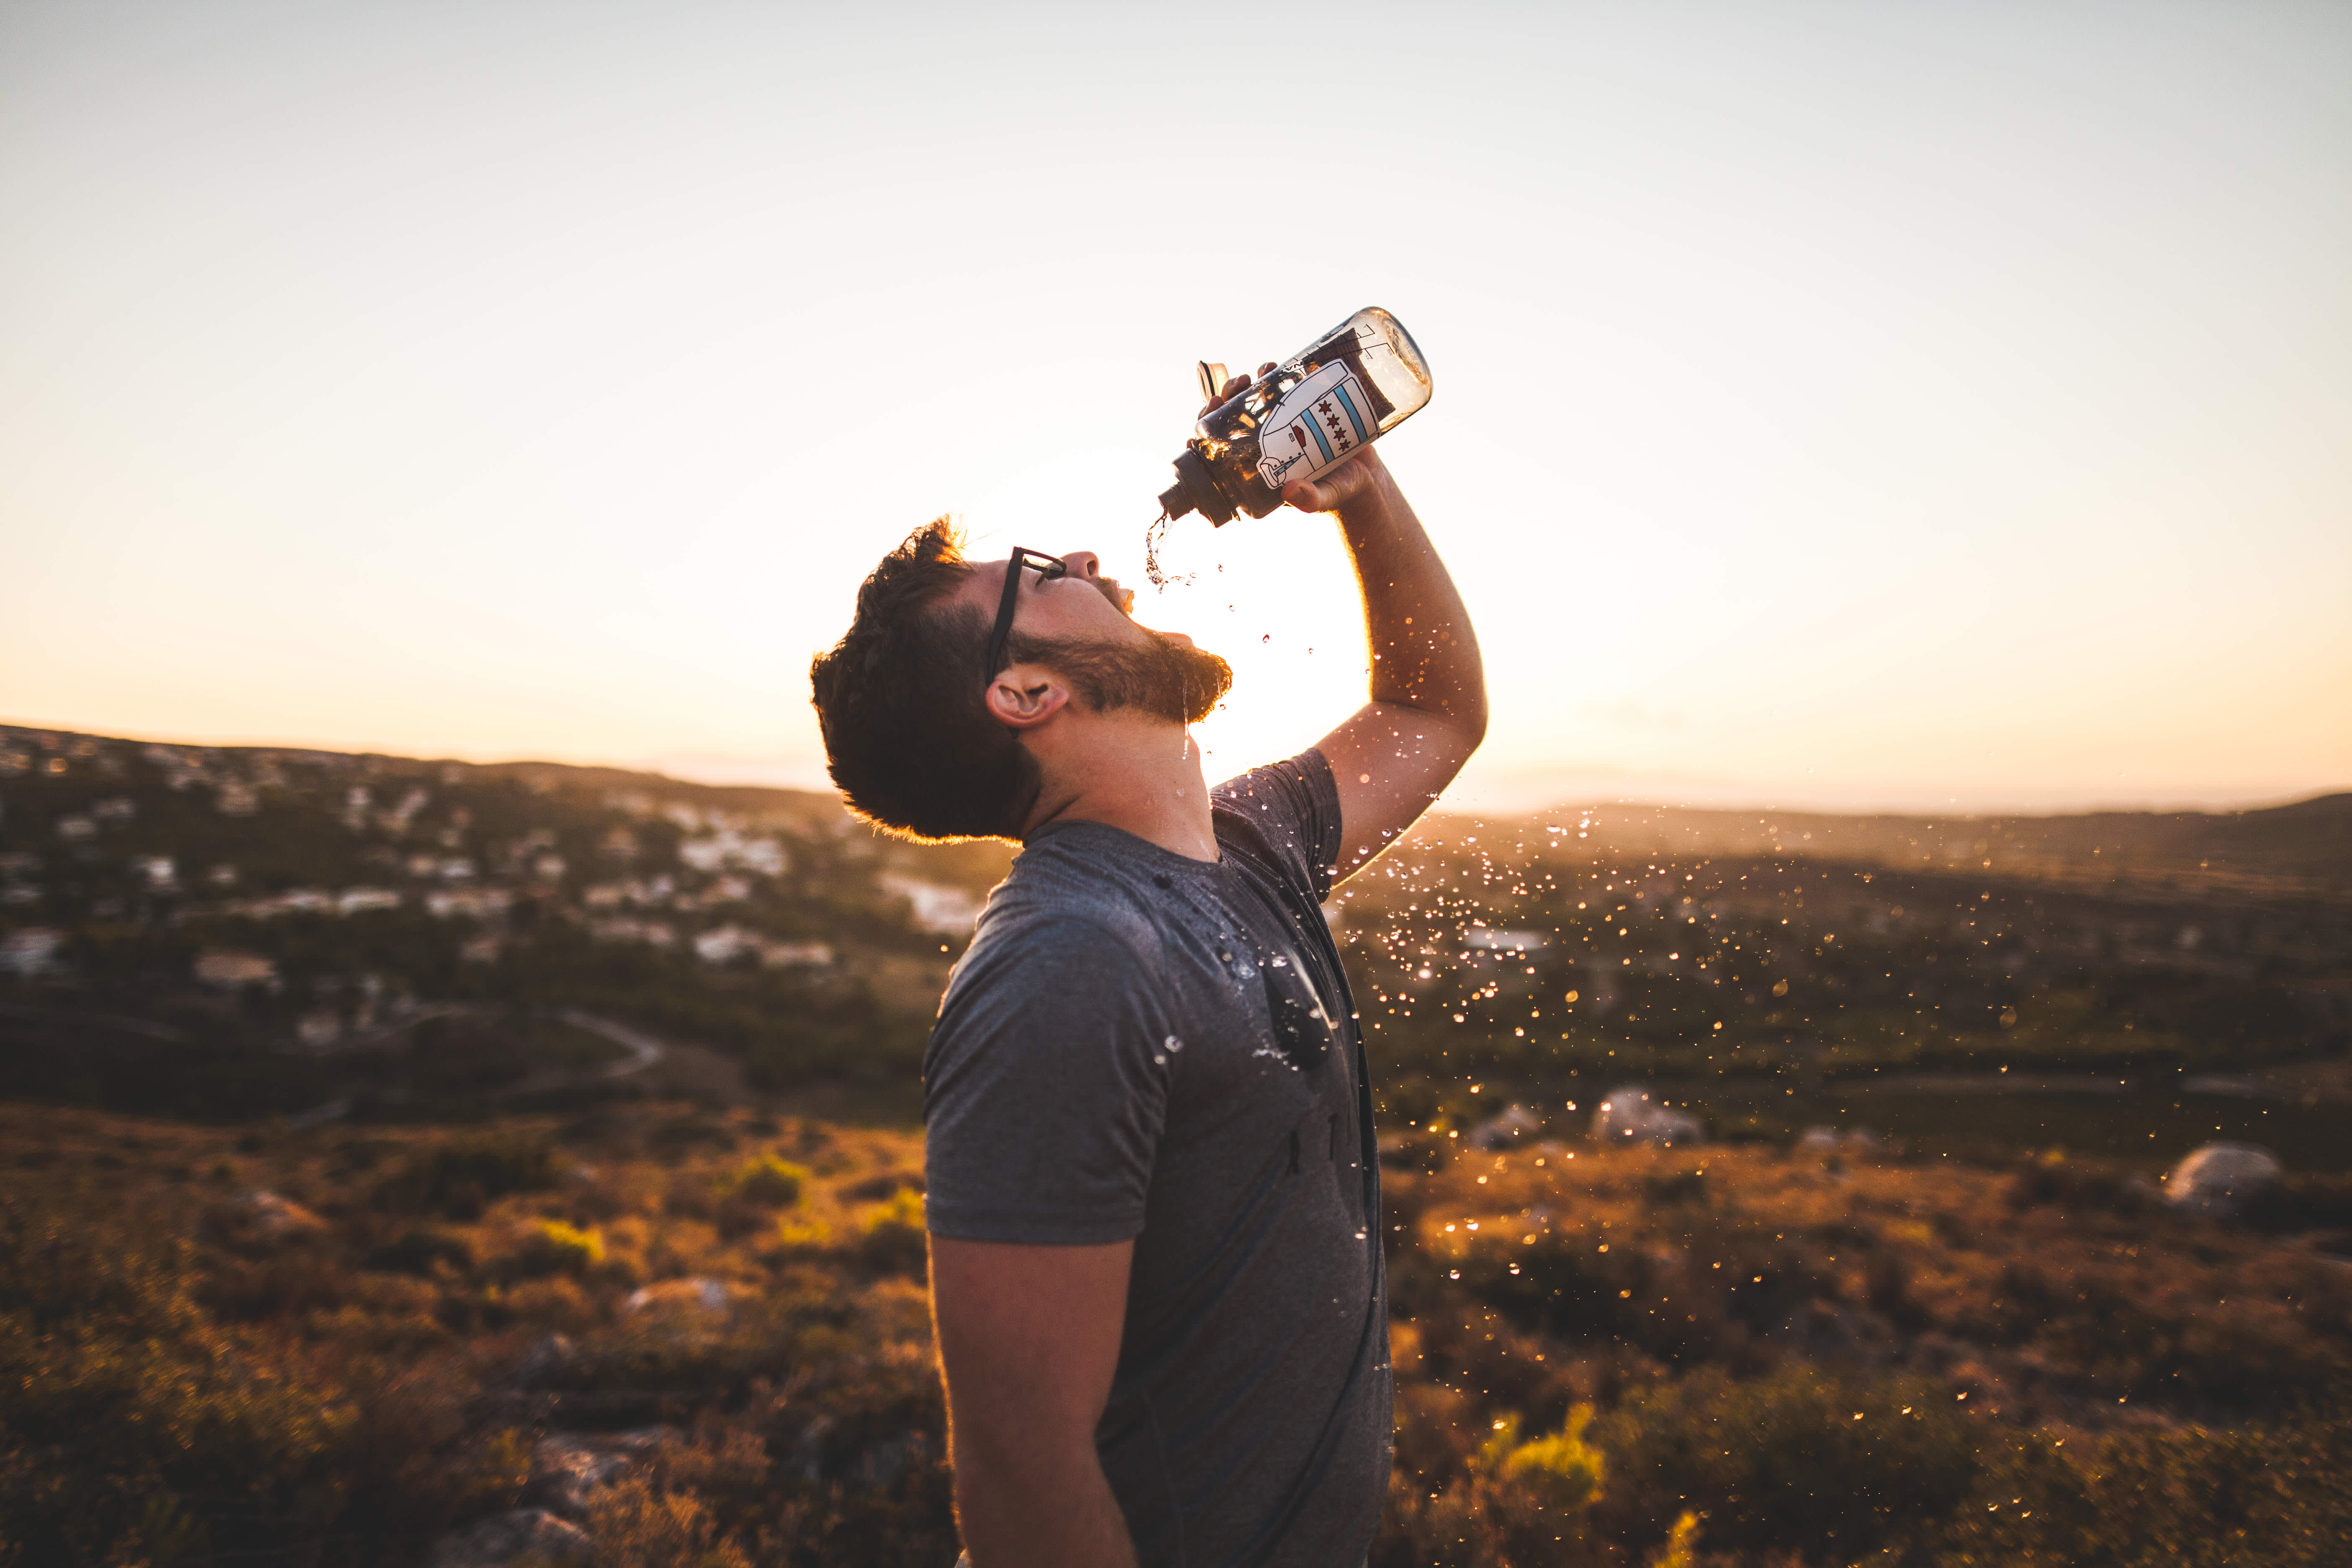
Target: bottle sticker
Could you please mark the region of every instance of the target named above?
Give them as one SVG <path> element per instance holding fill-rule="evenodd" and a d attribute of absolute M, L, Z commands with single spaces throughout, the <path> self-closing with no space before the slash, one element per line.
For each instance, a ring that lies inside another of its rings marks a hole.
<path fill-rule="evenodd" d="M 1263 424 L 1258 472 L 1265 483 L 1277 490 L 1289 482 L 1319 477 L 1378 434 L 1371 415 L 1373 402 L 1348 363 L 1343 359 L 1321 366 L 1284 397 Z"/>

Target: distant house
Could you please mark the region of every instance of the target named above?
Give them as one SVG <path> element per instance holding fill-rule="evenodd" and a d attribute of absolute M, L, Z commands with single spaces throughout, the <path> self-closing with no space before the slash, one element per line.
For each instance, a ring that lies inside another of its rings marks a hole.
<path fill-rule="evenodd" d="M 324 889 L 297 889 L 273 895 L 232 901 L 223 906 L 222 913 L 256 919 L 273 919 L 290 914 L 336 912 L 335 896 Z"/>
<path fill-rule="evenodd" d="M 723 828 L 706 836 L 682 841 L 677 848 L 680 860 L 692 869 L 708 873 L 728 868 L 749 870 L 766 877 L 781 876 L 788 864 L 782 845 L 772 838 L 749 838 L 731 828 Z"/>
<path fill-rule="evenodd" d="M 426 894 L 425 904 L 428 912 L 437 919 L 470 918 L 481 919 L 503 914 L 511 902 L 512 896 L 508 889 L 494 888 L 438 890 Z"/>
<path fill-rule="evenodd" d="M 254 815 L 257 810 L 259 802 L 257 790 L 251 784 L 238 780 L 227 780 L 221 784 L 215 797 L 216 807 L 223 816 L 246 816 Z"/>
<path fill-rule="evenodd" d="M 590 925 L 591 935 L 599 941 L 640 942 L 662 949 L 672 948 L 676 942 L 675 930 L 666 922 L 647 921 L 625 916 L 592 921 Z"/>
<path fill-rule="evenodd" d="M 835 961 L 835 951 L 829 944 L 818 942 L 797 942 L 777 941 L 730 923 L 698 934 L 691 943 L 697 955 L 704 963 L 723 964 L 748 954 L 755 957 L 764 968 L 827 967 Z"/>
<path fill-rule="evenodd" d="M 980 911 L 980 900 L 962 889 L 928 882 L 898 874 L 887 874 L 879 879 L 886 889 L 907 899 L 912 907 L 913 921 L 919 929 L 941 934 L 967 934 L 971 931 Z"/>
<path fill-rule="evenodd" d="M 89 816 L 76 814 L 58 818 L 53 826 L 58 837 L 69 842 L 86 842 L 96 835 L 97 825 Z"/>
<path fill-rule="evenodd" d="M 274 961 L 261 955 L 225 950 L 214 950 L 200 953 L 194 963 L 194 976 L 199 983 L 225 990 L 236 990 L 250 984 L 275 985 L 278 976 Z"/>
<path fill-rule="evenodd" d="M 329 1051 L 342 1039 L 346 1026 L 340 1014 L 331 1008 L 319 1008 L 302 1015 L 296 1023 L 296 1036 L 301 1046 L 315 1053 Z"/>
<path fill-rule="evenodd" d="M 708 963 L 719 964 L 728 963 L 751 950 L 758 940 L 754 934 L 734 925 L 726 925 L 698 934 L 693 939 L 692 945 L 698 958 Z"/>
<path fill-rule="evenodd" d="M 177 870 L 174 859 L 167 855 L 134 858 L 133 868 L 143 879 L 150 891 L 159 893 L 171 893 L 178 890 Z"/>
<path fill-rule="evenodd" d="M 64 932 L 50 928 L 30 927 L 11 931 L 0 939 L 0 973 L 26 977 L 37 977 L 56 971 L 62 967 L 55 958 L 64 941 Z"/>
<path fill-rule="evenodd" d="M 357 887 L 343 889 L 336 895 L 335 903 L 336 913 L 346 916 L 369 910 L 398 908 L 402 901 L 401 895 L 394 889 L 371 887 Z"/>

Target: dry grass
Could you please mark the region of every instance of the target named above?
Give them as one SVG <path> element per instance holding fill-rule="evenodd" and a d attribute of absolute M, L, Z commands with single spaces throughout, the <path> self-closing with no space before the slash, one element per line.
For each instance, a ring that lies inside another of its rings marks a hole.
<path fill-rule="evenodd" d="M 459 1128 L 234 1131 L 0 1105 L 0 1372 L 19 1393 L 0 1412 L 0 1564 L 225 1563 L 268 1552 L 330 1564 L 416 1563 L 435 1533 L 533 1497 L 530 1453 L 545 1433 L 662 1429 L 630 1471 L 579 1509 L 604 1563 L 949 1563 L 955 1550 L 922 1288 L 919 1137 L 910 1132 L 658 1106 Z M 1420 1144 L 1390 1174 L 1399 1454 L 1380 1564 L 2319 1562 L 2352 1527 L 2339 1478 L 2352 1452 L 2339 1399 L 2352 1343 L 2352 1282 L 2307 1239 L 2178 1223 L 2117 1171 L 2074 1161 L 1998 1167 L 1740 1148 L 1654 1153 L 1554 1145 L 1496 1157 Z"/>

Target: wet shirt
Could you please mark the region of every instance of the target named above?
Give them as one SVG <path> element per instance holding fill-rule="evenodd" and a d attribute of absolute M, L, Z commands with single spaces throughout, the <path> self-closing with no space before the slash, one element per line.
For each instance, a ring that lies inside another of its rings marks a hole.
<path fill-rule="evenodd" d="M 948 1238 L 1069 1246 L 1135 1242 L 1118 1368 L 1096 1442 L 1144 1564 L 1356 1568 L 1367 1551 L 1387 1488 L 1391 1416 L 1375 1147 L 1360 1037 L 1321 904 L 1341 841 L 1337 790 L 1325 760 L 1314 752 L 1230 780 L 1213 793 L 1219 862 L 1195 861 L 1098 823 L 1052 824 L 1033 836 L 989 903 L 948 989 L 925 1060 L 929 1227 Z"/>

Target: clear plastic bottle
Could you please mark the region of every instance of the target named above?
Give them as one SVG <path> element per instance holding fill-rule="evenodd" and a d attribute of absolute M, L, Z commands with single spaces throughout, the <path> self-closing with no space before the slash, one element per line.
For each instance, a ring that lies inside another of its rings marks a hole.
<path fill-rule="evenodd" d="M 1218 527 L 1241 513 L 1261 518 L 1277 507 L 1284 484 L 1318 477 L 1427 405 L 1433 391 L 1428 363 L 1402 323 L 1382 308 L 1371 307 L 1361 310 L 1202 417 L 1185 450 L 1174 462 L 1177 482 L 1159 498 L 1167 519 L 1196 510 Z"/>

